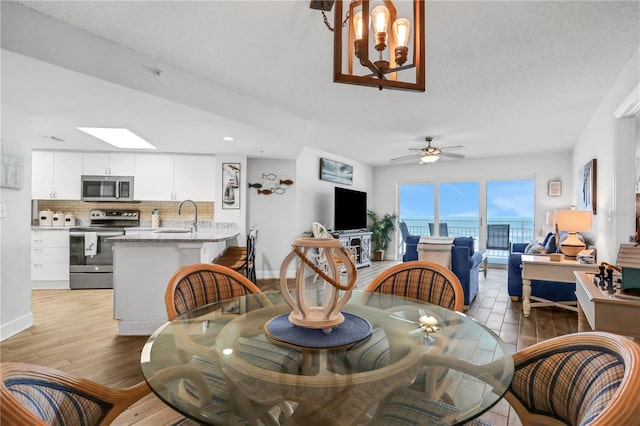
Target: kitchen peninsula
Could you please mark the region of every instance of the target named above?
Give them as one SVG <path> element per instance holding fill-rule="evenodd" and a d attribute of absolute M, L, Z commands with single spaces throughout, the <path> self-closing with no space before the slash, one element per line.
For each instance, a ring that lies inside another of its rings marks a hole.
<path fill-rule="evenodd" d="M 114 317 L 118 322 L 118 335 L 150 335 L 167 320 L 164 298 L 165 289 L 169 279 L 177 269 L 185 265 L 203 262 L 208 263 L 226 248 L 227 243 L 235 240 L 240 233 L 235 226 L 219 226 L 191 233 L 188 229 L 159 229 L 152 232 L 145 232 L 111 238 L 114 252 Z"/>

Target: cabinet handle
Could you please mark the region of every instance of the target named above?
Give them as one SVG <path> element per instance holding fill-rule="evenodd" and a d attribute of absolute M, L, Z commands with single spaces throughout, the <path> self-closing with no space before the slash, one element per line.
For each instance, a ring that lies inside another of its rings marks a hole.
<path fill-rule="evenodd" d="M 43 267 L 43 264 L 42 263 L 38 263 L 36 264 L 32 264 L 32 267 L 39 268 Z"/>

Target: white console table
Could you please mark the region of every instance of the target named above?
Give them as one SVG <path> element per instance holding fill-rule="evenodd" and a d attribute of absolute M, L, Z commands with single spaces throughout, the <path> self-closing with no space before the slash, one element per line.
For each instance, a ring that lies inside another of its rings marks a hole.
<path fill-rule="evenodd" d="M 356 257 L 355 264 L 357 268 L 359 268 L 371 265 L 371 237 L 372 233 L 367 231 L 357 231 L 351 232 L 347 231 L 339 234 L 339 239 L 344 247 L 354 247 L 356 251 Z"/>
<path fill-rule="evenodd" d="M 551 261 L 549 256 L 533 255 L 522 255 L 523 300 L 523 312 L 525 317 L 529 317 L 530 309 L 536 307 L 553 306 L 571 310 L 577 312 L 577 302 L 573 301 L 552 301 L 533 296 L 531 296 L 531 280 L 536 280 L 549 281 L 549 285 L 558 285 L 551 282 L 571 283 L 575 283 L 575 278 L 574 271 L 589 272 L 597 272 L 598 268 L 596 264 L 582 264 L 574 260 Z"/>

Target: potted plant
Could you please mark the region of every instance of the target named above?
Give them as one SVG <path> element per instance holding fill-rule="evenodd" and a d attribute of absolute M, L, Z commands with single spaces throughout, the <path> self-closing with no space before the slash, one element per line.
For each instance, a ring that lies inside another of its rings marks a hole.
<path fill-rule="evenodd" d="M 374 259 L 379 261 L 384 259 L 384 253 L 388 246 L 391 237 L 390 235 L 391 231 L 395 230 L 397 217 L 396 214 L 386 214 L 380 218 L 374 211 L 369 210 L 367 213 L 369 218 L 370 223 L 368 228 L 371 233 L 372 231 L 371 239 L 374 245 Z"/>

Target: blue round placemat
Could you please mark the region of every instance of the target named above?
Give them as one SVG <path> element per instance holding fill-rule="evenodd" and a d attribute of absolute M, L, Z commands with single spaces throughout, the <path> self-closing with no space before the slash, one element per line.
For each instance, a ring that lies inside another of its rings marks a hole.
<path fill-rule="evenodd" d="M 331 333 L 326 334 L 320 329 L 312 329 L 293 325 L 288 318 L 290 313 L 286 313 L 273 318 L 265 324 L 265 330 L 268 336 L 278 341 L 301 347 L 322 349 L 323 348 L 332 348 L 350 345 L 358 342 L 372 335 L 372 328 L 370 323 L 365 319 L 353 314 L 342 312 L 345 319 L 343 323 L 332 327 Z"/>

